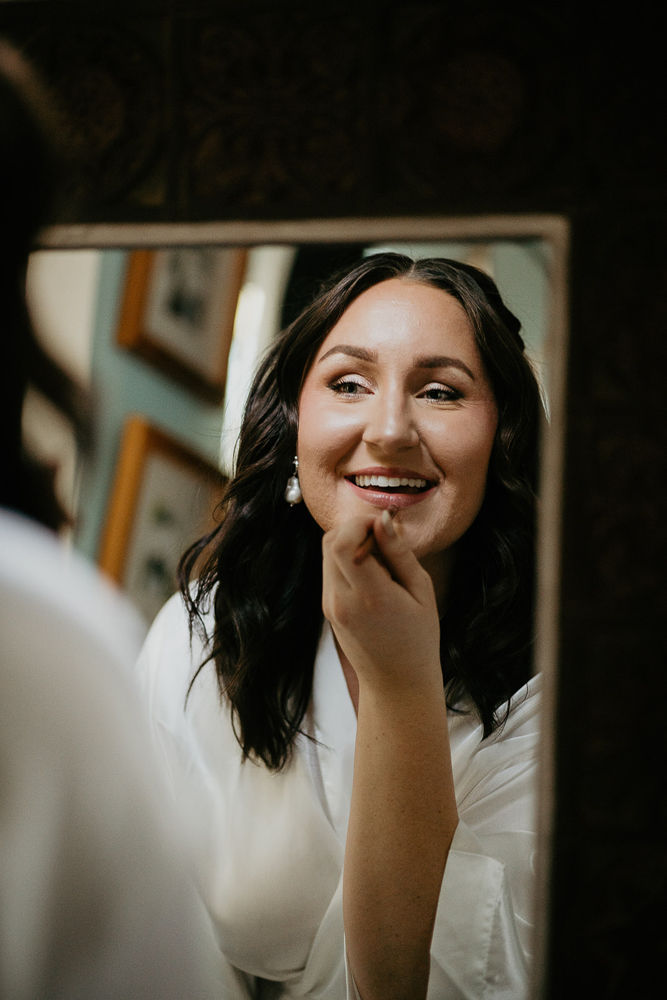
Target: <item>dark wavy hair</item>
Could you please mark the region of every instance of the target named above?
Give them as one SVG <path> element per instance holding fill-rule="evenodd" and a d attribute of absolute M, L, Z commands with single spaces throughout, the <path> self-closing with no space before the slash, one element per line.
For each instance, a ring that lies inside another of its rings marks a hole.
<path fill-rule="evenodd" d="M 192 626 L 205 634 L 204 610 L 213 607 L 214 621 L 206 662 L 215 661 L 221 696 L 230 704 L 236 734 L 244 755 L 264 762 L 271 769 L 281 769 L 289 760 L 311 697 L 314 662 L 322 625 L 322 532 L 304 505 L 288 506 L 283 495 L 296 450 L 299 400 L 304 379 L 322 342 L 352 302 L 370 287 L 394 278 L 431 285 L 453 296 L 465 310 L 496 399 L 499 419 L 489 466 L 485 498 L 476 519 L 457 545 L 451 601 L 442 619 L 441 664 L 450 706 L 471 698 L 488 736 L 503 720 L 497 711 L 531 676 L 534 579 L 535 494 L 541 401 L 537 382 L 525 354 L 519 321 L 505 306 L 491 277 L 474 267 L 448 259 L 413 260 L 397 253 L 373 255 L 330 282 L 274 343 L 262 361 L 250 391 L 239 441 L 236 471 L 226 490 L 219 527 L 185 552 L 180 569 L 181 588 Z"/>

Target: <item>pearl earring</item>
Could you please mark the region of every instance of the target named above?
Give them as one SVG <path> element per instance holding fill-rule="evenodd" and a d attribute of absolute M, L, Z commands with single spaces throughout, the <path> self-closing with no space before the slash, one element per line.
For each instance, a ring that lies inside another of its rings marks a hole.
<path fill-rule="evenodd" d="M 303 499 L 298 476 L 298 459 L 295 455 L 294 462 L 294 470 L 292 475 L 288 480 L 285 495 L 285 500 L 292 506 L 301 502 Z"/>

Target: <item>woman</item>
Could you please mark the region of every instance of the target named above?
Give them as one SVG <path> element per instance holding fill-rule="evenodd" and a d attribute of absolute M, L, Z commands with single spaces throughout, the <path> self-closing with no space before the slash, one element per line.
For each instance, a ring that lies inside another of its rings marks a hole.
<path fill-rule="evenodd" d="M 173 598 L 155 622 L 141 661 L 154 725 L 170 766 L 177 794 L 197 830 L 201 887 L 226 958 L 247 975 L 248 996 L 263 995 L 264 979 L 282 984 L 272 996 L 394 998 L 522 997 L 527 989 L 537 690 L 530 676 L 536 452 L 540 399 L 515 320 L 486 274 L 464 264 L 383 254 L 368 258 L 323 292 L 280 337 L 261 366 L 250 394 L 239 444 L 237 470 L 223 503 L 224 517 L 216 533 L 192 548 L 182 563 L 183 598 Z"/>

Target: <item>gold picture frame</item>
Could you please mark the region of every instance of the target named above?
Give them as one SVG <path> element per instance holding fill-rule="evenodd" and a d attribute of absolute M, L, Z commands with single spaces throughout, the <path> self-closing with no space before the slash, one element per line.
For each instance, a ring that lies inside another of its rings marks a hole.
<path fill-rule="evenodd" d="M 132 251 L 129 256 L 117 336 L 119 346 L 132 351 L 209 403 L 220 404 L 223 399 L 237 303 L 246 272 L 248 251 L 243 248 L 204 246 Z"/>
<path fill-rule="evenodd" d="M 215 466 L 175 439 L 139 416 L 131 416 L 125 423 L 115 477 L 99 552 L 98 566 L 124 590 L 149 624 L 168 597 L 177 590 L 177 568 L 180 557 L 188 546 L 215 526 L 213 512 L 224 492 L 225 478 Z"/>

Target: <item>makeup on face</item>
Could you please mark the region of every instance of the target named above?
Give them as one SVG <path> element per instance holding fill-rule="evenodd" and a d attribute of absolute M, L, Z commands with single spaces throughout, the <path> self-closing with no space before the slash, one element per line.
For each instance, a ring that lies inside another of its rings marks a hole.
<path fill-rule="evenodd" d="M 473 330 L 461 304 L 446 292 L 426 284 L 392 279 L 371 288 L 353 301 L 324 341 L 306 377 L 300 400 L 298 444 L 300 483 L 307 508 L 325 532 L 351 518 L 396 507 L 400 518 L 402 534 L 420 559 L 445 551 L 459 539 L 475 518 L 484 497 L 487 469 L 497 425 L 497 408 L 476 344 Z"/>

